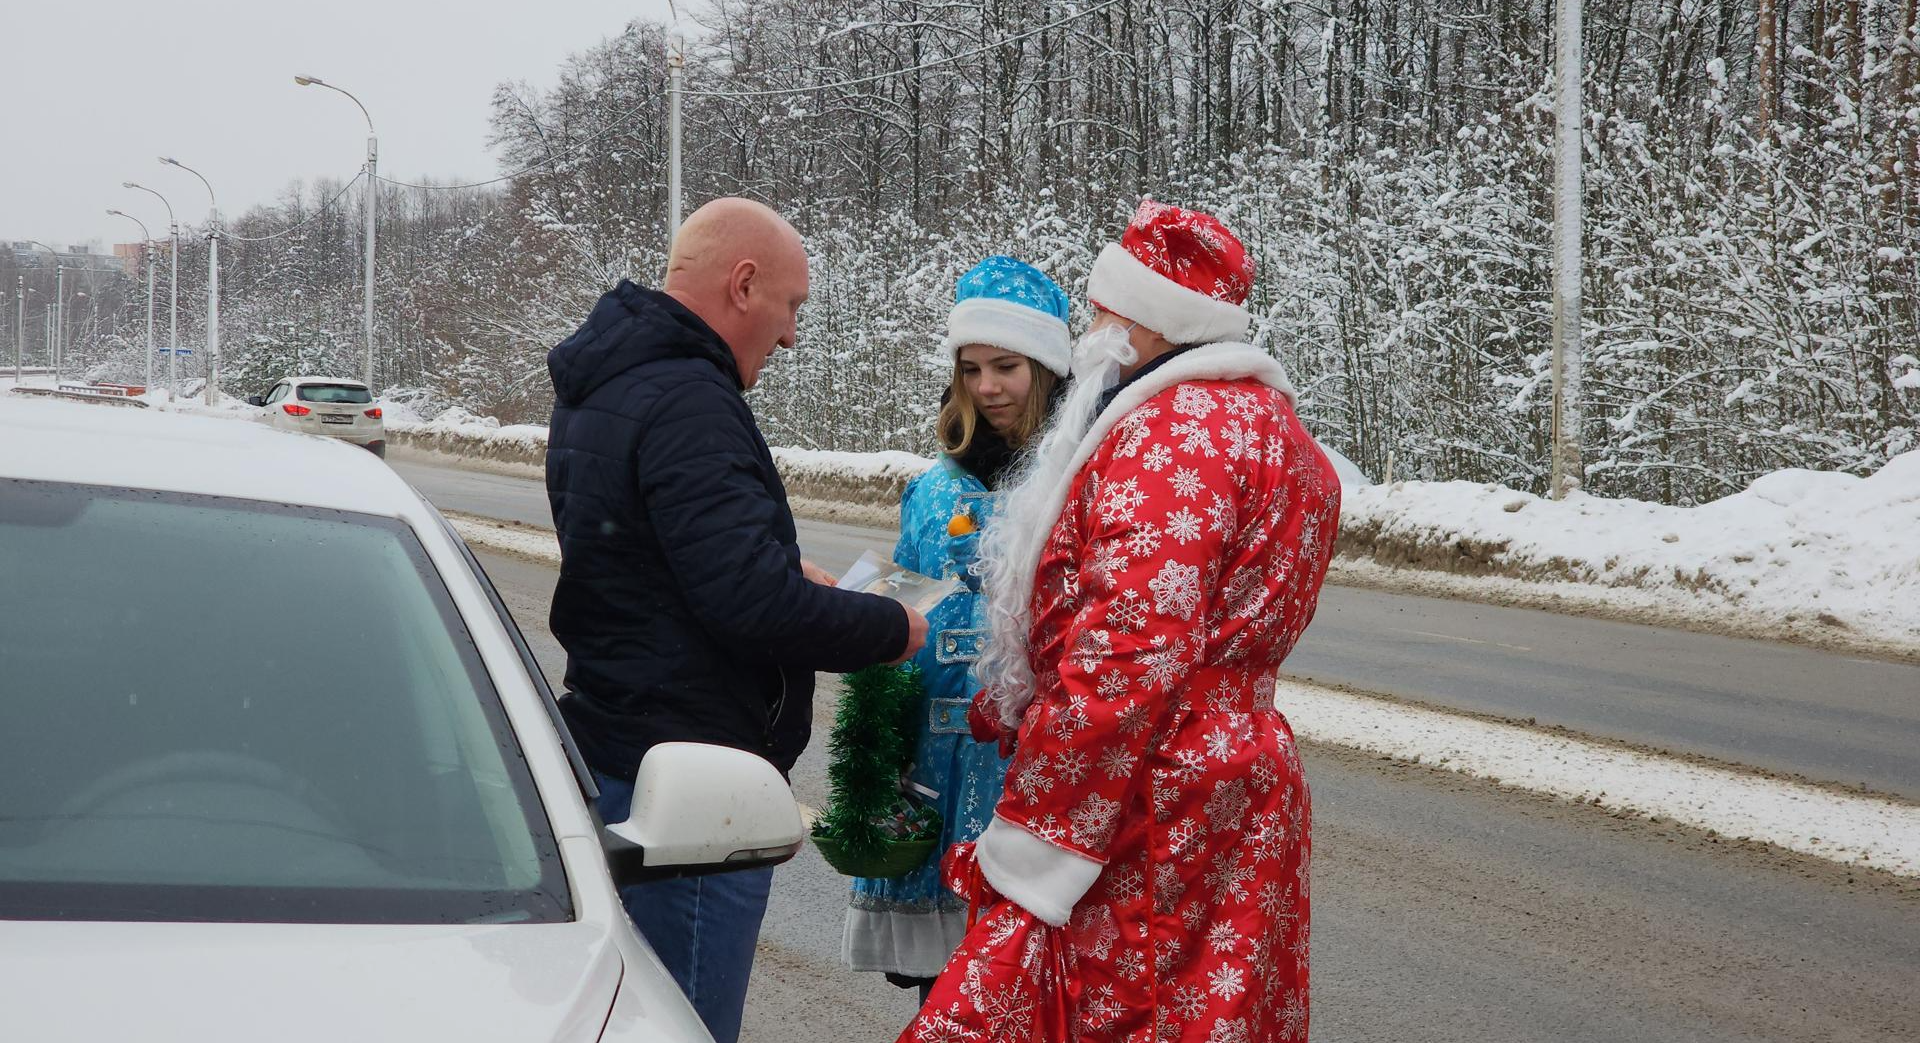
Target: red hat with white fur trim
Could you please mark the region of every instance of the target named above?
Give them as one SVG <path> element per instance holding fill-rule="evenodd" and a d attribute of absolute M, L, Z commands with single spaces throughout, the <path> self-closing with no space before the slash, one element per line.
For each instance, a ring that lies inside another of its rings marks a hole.
<path fill-rule="evenodd" d="M 1255 266 L 1242 243 L 1214 216 L 1143 199 L 1118 244 L 1108 244 L 1096 260 L 1088 280 L 1088 295 L 1093 304 L 1135 322 L 1180 345 L 1245 340 L 1252 320 L 1244 305 L 1252 287 Z"/>

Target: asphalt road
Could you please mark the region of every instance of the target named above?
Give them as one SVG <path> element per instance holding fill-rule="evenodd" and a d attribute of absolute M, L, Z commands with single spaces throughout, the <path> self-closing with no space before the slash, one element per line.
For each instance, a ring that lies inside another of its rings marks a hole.
<path fill-rule="evenodd" d="M 1313 1036 L 1343 1043 L 1615 1043 L 1619 1041 L 1903 1041 L 1920 1036 L 1920 885 L 1721 841 L 1694 831 L 1633 819 L 1335 748 L 1308 745 L 1303 752 L 1314 801 Z M 892 1040 L 914 1011 L 914 1000 L 876 975 L 845 970 L 838 956 L 846 886 L 810 848 L 778 872 L 749 998 L 744 1039 L 797 1043 Z M 550 676 L 559 680 L 565 659 L 544 626 L 554 578 L 552 569 L 520 559 L 480 555 Z M 794 772 L 795 795 L 816 808 L 826 801 L 823 737 L 835 702 L 831 679 L 825 678 L 815 706 L 816 742 Z"/>
<path fill-rule="evenodd" d="M 1318 616 L 1287 665 L 1294 677 L 1390 694 L 1438 707 L 1489 713 L 1728 762 L 1855 785 L 1920 801 L 1920 666 L 1830 653 L 1791 644 L 1747 640 L 1582 617 L 1330 585 L 1323 593 Z M 393 466 L 442 509 L 550 527 L 545 491 L 538 481 L 432 466 L 399 458 Z M 866 547 L 891 548 L 894 533 L 802 520 L 800 537 L 808 555 L 828 569 L 842 569 Z"/>

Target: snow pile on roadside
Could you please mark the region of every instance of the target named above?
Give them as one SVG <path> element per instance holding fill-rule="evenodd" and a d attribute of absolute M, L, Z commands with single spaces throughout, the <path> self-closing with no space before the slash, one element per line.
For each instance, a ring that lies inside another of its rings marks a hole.
<path fill-rule="evenodd" d="M 1868 866 L 1909 877 L 1920 876 L 1920 807 L 1690 763 L 1683 761 L 1293 682 L 1279 684 L 1276 703 L 1302 739 L 1359 749 L 1613 810 L 1666 818 L 1737 839 L 1750 839 L 1845 864 Z"/>
<path fill-rule="evenodd" d="M 907 482 L 929 469 L 934 463 L 930 459 L 902 451 L 888 451 L 869 453 L 842 452 L 781 447 L 773 447 L 772 452 L 776 465 L 782 473 L 802 473 L 823 478 L 835 478 L 853 481 Z"/>
<path fill-rule="evenodd" d="M 479 416 L 459 407 L 451 407 L 427 422 L 395 415 L 387 418 L 386 427 L 390 433 L 405 433 L 417 438 L 456 444 L 470 442 L 487 444 L 502 449 L 510 447 L 545 454 L 548 438 L 548 428 L 541 425 L 502 425 L 497 418 Z"/>
<path fill-rule="evenodd" d="M 1740 493 L 1691 509 L 1577 494 L 1557 503 L 1504 487 L 1460 482 L 1410 482 L 1345 490 L 1341 526 L 1342 552 L 1397 570 L 1406 568 L 1652 594 L 1680 609 L 1727 611 L 1789 627 L 1821 626 L 1862 638 L 1920 650 L 1920 450 L 1897 456 L 1875 475 L 1863 478 L 1842 473 L 1786 470 L 1767 475 Z"/>

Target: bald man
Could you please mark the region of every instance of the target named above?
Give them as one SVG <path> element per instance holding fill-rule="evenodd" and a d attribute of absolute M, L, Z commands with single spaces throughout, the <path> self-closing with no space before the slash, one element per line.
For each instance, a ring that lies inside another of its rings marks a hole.
<path fill-rule="evenodd" d="M 547 355 L 555 395 L 546 478 L 563 560 L 551 610 L 551 631 L 567 652 L 566 693 L 559 706 L 600 789 L 598 809 L 608 823 L 627 819 L 638 765 L 652 745 L 672 740 L 714 743 L 754 752 L 788 773 L 810 737 L 814 674 L 905 660 L 925 643 L 926 619 L 890 599 L 835 589 L 829 577 L 803 562 L 780 476 L 743 396 L 775 352 L 794 345 L 798 311 L 808 295 L 807 257 L 797 232 L 771 209 L 744 199 L 720 199 L 688 217 L 674 240 L 664 291 L 622 282 L 601 298 L 581 328 Z M 692 1001 L 717 1043 L 735 1043 L 772 869 L 767 868 L 627 887 L 621 893 L 629 914 Z"/>

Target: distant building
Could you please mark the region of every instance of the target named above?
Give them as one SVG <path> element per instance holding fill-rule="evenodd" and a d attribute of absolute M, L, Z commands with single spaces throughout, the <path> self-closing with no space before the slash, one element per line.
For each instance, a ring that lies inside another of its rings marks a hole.
<path fill-rule="evenodd" d="M 5 247 L 10 251 L 14 266 L 23 269 L 51 269 L 62 266 L 72 269 L 98 269 L 124 272 L 137 267 L 137 261 L 130 264 L 119 245 L 112 254 L 98 254 L 90 252 L 85 246 L 69 246 L 57 253 L 52 253 L 28 241 L 4 241 Z M 137 253 L 139 244 L 133 244 Z"/>

